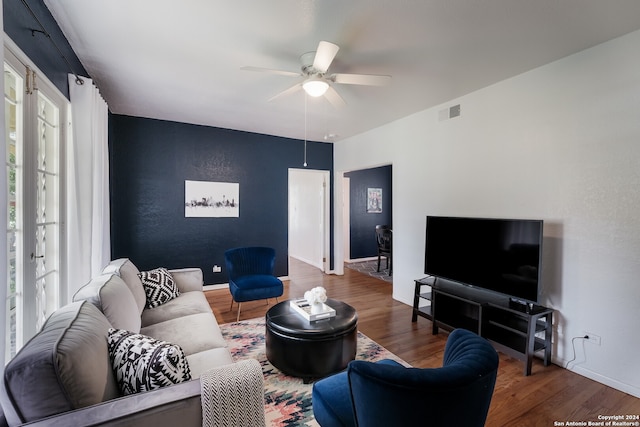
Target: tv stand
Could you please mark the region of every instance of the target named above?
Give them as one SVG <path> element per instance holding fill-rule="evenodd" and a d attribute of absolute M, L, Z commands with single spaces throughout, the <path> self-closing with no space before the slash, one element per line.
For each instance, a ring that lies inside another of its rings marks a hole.
<path fill-rule="evenodd" d="M 544 366 L 549 366 L 551 358 L 552 309 L 485 290 L 432 277 L 415 280 L 414 302 L 411 322 L 416 322 L 419 315 L 432 321 L 432 332 L 435 336 L 440 328 L 448 330 L 463 328 L 474 332 L 490 341 L 497 350 L 524 361 L 524 376 L 530 375 L 534 353 L 543 352 Z M 429 300 L 431 305 L 420 307 L 420 301 Z M 424 292 L 427 286 L 431 292 Z"/>

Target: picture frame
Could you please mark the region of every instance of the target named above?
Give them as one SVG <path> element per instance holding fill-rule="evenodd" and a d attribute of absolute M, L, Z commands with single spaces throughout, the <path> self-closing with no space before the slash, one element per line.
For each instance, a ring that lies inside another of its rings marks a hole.
<path fill-rule="evenodd" d="M 185 180 L 185 217 L 239 217 L 239 183 L 197 181 Z"/>
<path fill-rule="evenodd" d="M 367 188 L 367 213 L 382 213 L 382 188 Z"/>

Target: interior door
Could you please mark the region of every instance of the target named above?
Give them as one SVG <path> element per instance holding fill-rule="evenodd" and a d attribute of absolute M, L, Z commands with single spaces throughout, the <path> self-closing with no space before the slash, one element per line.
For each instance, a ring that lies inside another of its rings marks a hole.
<path fill-rule="evenodd" d="M 325 272 L 329 272 L 330 261 L 329 252 L 329 199 L 330 187 L 328 171 L 291 168 L 289 172 L 288 202 L 289 206 L 289 256 L 314 266 Z"/>
<path fill-rule="evenodd" d="M 8 187 L 8 220 L 7 229 L 9 246 L 7 279 L 6 360 L 10 359 L 21 347 L 23 343 L 36 333 L 50 314 L 59 307 L 62 299 L 60 284 L 62 244 L 63 179 L 61 166 L 64 156 L 67 103 L 66 99 L 46 81 L 40 78 L 26 59 L 15 54 L 10 49 L 5 49 L 4 79 L 5 95 L 5 111 Z"/>

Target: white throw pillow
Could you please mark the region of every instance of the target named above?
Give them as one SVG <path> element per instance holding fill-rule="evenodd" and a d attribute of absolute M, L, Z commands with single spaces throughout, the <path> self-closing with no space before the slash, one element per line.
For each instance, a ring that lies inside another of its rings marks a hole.
<path fill-rule="evenodd" d="M 157 268 L 153 270 L 142 272 L 138 274 L 140 278 L 144 288 L 146 296 L 146 304 L 147 308 L 153 308 L 161 305 L 181 295 L 173 278 L 166 268 Z"/>
<path fill-rule="evenodd" d="M 109 353 L 112 365 L 120 391 L 125 395 L 156 389 L 166 386 L 183 382 L 191 379 L 190 369 L 185 355 L 180 346 L 125 330 L 110 328 L 108 334 L 108 343 Z"/>

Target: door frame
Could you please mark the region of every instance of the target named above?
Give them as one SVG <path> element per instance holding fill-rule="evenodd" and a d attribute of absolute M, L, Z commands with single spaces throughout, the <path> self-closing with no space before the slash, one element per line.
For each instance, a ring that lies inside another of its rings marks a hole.
<path fill-rule="evenodd" d="M 330 202 L 331 186 L 330 171 L 324 170 L 297 168 L 289 168 L 288 181 L 288 189 L 289 197 L 291 194 L 291 171 L 303 171 L 307 173 L 315 174 L 322 178 L 323 182 L 323 190 L 319 201 L 322 211 L 322 223 L 321 238 L 319 242 L 313 243 L 320 245 L 320 252 L 322 256 L 322 266 L 321 270 L 325 273 L 331 273 L 330 264 L 330 252 L 331 248 L 330 241 L 330 223 L 331 219 L 330 212 Z M 289 198 L 288 201 L 288 247 L 290 243 L 292 232 L 289 221 L 292 215 L 291 211 L 292 207 Z M 310 189 L 310 191 L 315 191 L 315 189 Z"/>

